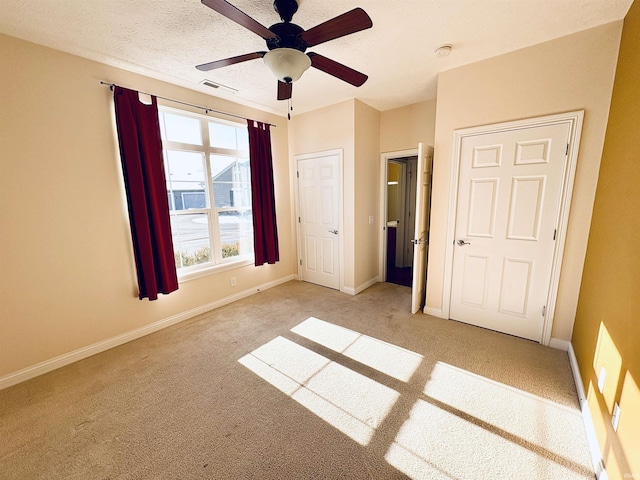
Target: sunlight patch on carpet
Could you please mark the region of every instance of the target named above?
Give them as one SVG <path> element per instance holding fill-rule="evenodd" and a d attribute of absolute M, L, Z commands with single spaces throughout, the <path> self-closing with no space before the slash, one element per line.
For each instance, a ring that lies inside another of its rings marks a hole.
<path fill-rule="evenodd" d="M 584 449 L 575 440 L 580 437 L 583 426 L 580 411 L 551 401 L 463 369 L 437 361 L 423 390 L 423 397 L 414 404 L 409 416 L 400 429 L 385 457 L 389 463 L 413 479 L 446 478 L 455 479 L 478 478 L 519 478 L 521 472 L 535 472 L 535 478 L 592 479 L 593 475 L 589 459 L 579 460 Z"/>
<path fill-rule="evenodd" d="M 401 381 L 408 382 L 423 360 L 423 356 L 414 352 L 360 333 L 316 318 L 310 317 L 290 330 L 295 333 L 339 353 Z"/>
<path fill-rule="evenodd" d="M 583 428 L 581 413 L 578 409 L 565 406 L 522 390 L 504 384 L 443 362 L 437 362 L 433 369 L 430 379 L 423 390 L 427 396 L 447 405 L 522 441 L 548 450 L 560 456 L 571 457 L 575 446 L 575 439 Z"/>
<path fill-rule="evenodd" d="M 241 364 L 343 433 L 362 445 L 367 445 L 375 432 L 400 396 L 398 392 L 295 343 L 282 337 L 277 337 L 238 360 Z"/>
<path fill-rule="evenodd" d="M 535 451 L 526 445 L 521 445 L 514 441 L 445 409 L 424 400 L 418 399 L 385 456 L 387 462 L 414 480 L 424 480 L 436 478 L 446 478 L 459 480 L 471 478 L 521 478 L 522 472 L 534 472 L 534 476 L 529 478 L 588 479 L 593 478 L 588 469 L 571 463 L 564 464 L 551 456 Z"/>

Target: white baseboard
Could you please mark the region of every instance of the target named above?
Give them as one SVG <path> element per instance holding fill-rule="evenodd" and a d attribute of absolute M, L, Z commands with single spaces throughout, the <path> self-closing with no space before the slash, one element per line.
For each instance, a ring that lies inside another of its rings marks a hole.
<path fill-rule="evenodd" d="M 597 480 L 607 480 L 608 476 L 604 466 L 602 455 L 599 446 L 591 414 L 589 409 L 584 386 L 580 372 L 576 356 L 570 341 L 567 350 L 577 392 L 588 442 L 592 460 L 592 464 Z M 550 340 L 553 342 L 553 338 Z"/>
<path fill-rule="evenodd" d="M 560 350 L 568 352 L 571 347 L 571 342 L 569 341 L 559 339 L 552 337 L 551 336 L 549 344 L 549 347 Z"/>
<path fill-rule="evenodd" d="M 373 285 L 379 282 L 378 276 L 373 278 L 355 288 L 349 287 L 342 287 L 341 292 L 354 296 L 360 293 L 368 288 Z"/>
<path fill-rule="evenodd" d="M 378 283 L 378 278 L 374 277 L 365 282 L 356 288 L 355 291 L 356 294 L 360 293 L 375 284 Z"/>
<path fill-rule="evenodd" d="M 423 310 L 424 313 L 438 318 L 442 318 L 446 319 L 446 317 L 443 312 L 442 309 L 438 309 L 430 307 L 425 306 Z"/>
<path fill-rule="evenodd" d="M 17 384 L 86 358 L 168 327 L 193 317 L 239 300 L 297 278 L 295 274 L 265 283 L 224 298 L 166 318 L 140 328 L 53 358 L 37 364 L 6 375 L 0 378 L 0 390 Z"/>

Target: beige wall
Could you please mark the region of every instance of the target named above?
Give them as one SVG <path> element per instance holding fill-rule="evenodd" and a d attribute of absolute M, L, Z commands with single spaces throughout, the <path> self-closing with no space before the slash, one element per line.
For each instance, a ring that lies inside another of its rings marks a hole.
<path fill-rule="evenodd" d="M 380 130 L 380 112 L 365 104 L 356 100 L 355 105 L 355 240 L 356 257 L 354 286 L 358 292 L 378 279 L 379 259 L 378 247 L 379 239 L 378 233 L 379 221 L 379 196 L 380 182 L 379 178 L 380 150 L 379 146 Z M 373 216 L 373 222 L 369 223 L 369 216 Z"/>
<path fill-rule="evenodd" d="M 640 477 L 640 215 L 640 164 L 637 153 L 640 127 L 640 3 L 636 0 L 625 19 L 609 118 L 596 195 L 590 234 L 572 341 L 586 391 L 588 403 L 609 478 L 615 480 Z M 621 413 L 617 432 L 612 431 L 611 418 L 613 406 L 616 402 L 620 405 Z M 604 387 L 601 394 L 597 387 L 598 374 L 603 366 L 606 372 Z"/>
<path fill-rule="evenodd" d="M 437 311 L 442 309 L 444 258 L 446 237 L 453 135 L 455 129 L 584 109 L 585 118 L 579 155 L 552 337 L 568 341 L 571 337 L 598 173 L 610 101 L 622 23 L 616 22 L 441 73 L 438 80 L 431 228 L 427 286 L 427 307 Z"/>
<path fill-rule="evenodd" d="M 135 330 L 269 282 L 277 281 L 295 273 L 295 240 L 291 212 L 287 120 L 282 118 L 6 36 L 0 35 L 0 226 L 0 379 L 14 372 Z M 164 96 L 278 124 L 272 131 L 276 195 L 281 261 L 273 266 L 248 266 L 183 283 L 177 292 L 153 302 L 138 300 L 126 206 L 112 118 L 113 105 L 110 89 L 99 84 L 100 79 Z M 231 275 L 237 276 L 237 287 L 230 287 Z"/>
<path fill-rule="evenodd" d="M 292 156 L 337 149 L 343 150 L 343 219 L 344 291 L 350 293 L 357 293 L 362 286 L 376 280 L 378 275 L 378 252 L 376 230 L 378 214 L 380 112 L 357 100 L 350 100 L 341 103 L 292 117 L 290 124 L 289 148 Z M 374 224 L 368 224 L 368 215 L 374 215 Z"/>
<path fill-rule="evenodd" d="M 354 101 L 350 100 L 341 103 L 292 117 L 289 127 L 289 145 L 292 161 L 296 155 L 300 155 L 338 149 L 343 150 L 343 219 L 344 229 L 342 234 L 344 265 L 344 286 L 348 289 L 353 289 L 355 285 L 355 252 L 354 248 L 355 236 L 355 193 L 353 180 L 355 168 L 355 139 Z"/>
<path fill-rule="evenodd" d="M 381 112 L 380 117 L 380 151 L 384 153 L 412 149 L 416 149 L 419 142 L 430 146 L 434 146 L 436 109 L 436 99 L 431 99 L 426 101 L 402 107 Z"/>

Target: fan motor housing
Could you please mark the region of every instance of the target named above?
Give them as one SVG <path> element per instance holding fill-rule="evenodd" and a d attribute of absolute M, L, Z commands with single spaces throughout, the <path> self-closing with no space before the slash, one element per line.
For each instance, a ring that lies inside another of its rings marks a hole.
<path fill-rule="evenodd" d="M 272 39 L 267 39 L 266 42 L 268 49 L 271 50 L 278 48 L 292 48 L 304 52 L 307 48 L 306 43 L 302 40 L 301 35 L 305 30 L 301 27 L 295 24 L 288 22 L 274 24 L 268 29 L 280 38 Z"/>

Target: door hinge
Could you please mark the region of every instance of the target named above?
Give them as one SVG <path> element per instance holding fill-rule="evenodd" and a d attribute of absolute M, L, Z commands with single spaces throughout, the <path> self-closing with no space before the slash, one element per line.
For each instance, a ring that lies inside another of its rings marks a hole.
<path fill-rule="evenodd" d="M 566 156 L 568 155 L 569 145 L 568 143 L 566 146 L 565 156 Z"/>
<path fill-rule="evenodd" d="M 554 229 L 553 238 L 554 242 L 556 239 L 557 233 L 557 229 Z"/>
<path fill-rule="evenodd" d="M 302 266 L 302 260 L 300 258 L 299 262 L 299 265 Z"/>
<path fill-rule="evenodd" d="M 301 217 L 298 217 L 298 222 L 301 223 Z"/>
<path fill-rule="evenodd" d="M 542 311 L 542 316 L 544 317 L 546 313 L 546 306 L 543 306 Z"/>
<path fill-rule="evenodd" d="M 299 178 L 299 171 L 297 171 L 296 174 L 297 178 Z"/>

